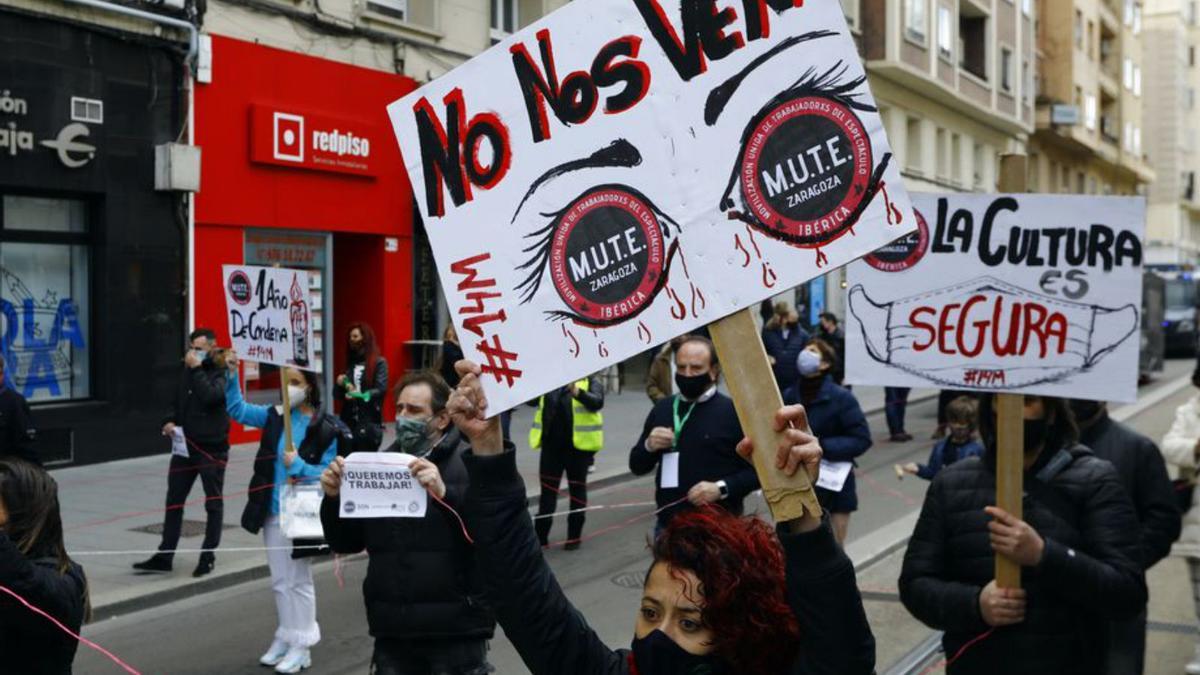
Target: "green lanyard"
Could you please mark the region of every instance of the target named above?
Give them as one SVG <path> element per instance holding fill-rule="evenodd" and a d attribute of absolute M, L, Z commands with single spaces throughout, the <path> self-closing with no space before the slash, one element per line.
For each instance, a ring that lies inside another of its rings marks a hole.
<path fill-rule="evenodd" d="M 677 395 L 673 402 L 674 438 L 677 445 L 681 430 L 690 417 L 698 402 L 692 402 L 685 415 L 681 418 L 679 414 L 680 400 L 681 397 Z"/>

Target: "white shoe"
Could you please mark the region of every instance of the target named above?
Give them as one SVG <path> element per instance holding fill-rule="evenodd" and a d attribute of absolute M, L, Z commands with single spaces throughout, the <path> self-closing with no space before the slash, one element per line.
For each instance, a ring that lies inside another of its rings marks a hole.
<path fill-rule="evenodd" d="M 259 660 L 262 665 L 267 666 L 275 666 L 280 663 L 289 652 L 289 644 L 281 639 L 275 638 L 266 653 L 261 656 Z"/>
<path fill-rule="evenodd" d="M 1189 675 L 1200 675 L 1200 644 L 1197 643 L 1192 661 L 1185 666 L 1185 672 Z"/>
<path fill-rule="evenodd" d="M 310 651 L 305 648 L 292 647 L 288 651 L 286 655 L 283 659 L 275 668 L 276 673 L 291 674 L 298 673 L 304 669 L 311 667 L 311 660 Z"/>

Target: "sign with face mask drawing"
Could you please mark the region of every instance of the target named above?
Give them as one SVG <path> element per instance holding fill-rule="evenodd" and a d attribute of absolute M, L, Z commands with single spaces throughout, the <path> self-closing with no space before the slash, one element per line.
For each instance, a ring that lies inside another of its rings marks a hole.
<path fill-rule="evenodd" d="M 846 377 L 850 383 L 906 387 L 928 387 L 1118 401 L 1135 401 L 1140 349 L 1142 250 L 1146 202 L 1141 197 L 1104 197 L 1061 195 L 1025 195 L 913 194 L 918 229 L 847 267 Z"/>
<path fill-rule="evenodd" d="M 593 0 L 570 3 L 388 107 L 463 351 L 480 365 L 491 414 L 504 410 L 819 276 L 913 229 L 911 209 L 839 0 Z"/>

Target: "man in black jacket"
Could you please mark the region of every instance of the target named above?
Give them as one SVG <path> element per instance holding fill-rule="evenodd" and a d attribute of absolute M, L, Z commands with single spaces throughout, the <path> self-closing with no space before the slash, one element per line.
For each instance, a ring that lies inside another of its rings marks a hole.
<path fill-rule="evenodd" d="M 1141 567 L 1141 545 L 1135 511 L 1112 466 L 1076 442 L 1078 432 L 1064 400 L 1025 396 L 1025 493 L 1023 521 L 995 507 L 996 471 L 994 397 L 984 396 L 980 408 L 980 426 L 986 454 L 959 461 L 942 471 L 932 482 L 906 553 L 899 583 L 902 602 L 914 616 L 931 627 L 945 631 L 943 643 L 947 655 L 962 654 L 947 669 L 952 674 L 1094 675 L 1101 672 L 1102 650 L 1095 648 L 1105 621 L 1134 616 L 1146 605 L 1147 592 Z M 1022 566 L 1022 589 L 1000 589 L 994 580 L 994 558 L 999 553 Z"/>
<path fill-rule="evenodd" d="M 1106 403 L 1076 399 L 1069 403 L 1081 430 L 1081 441 L 1098 457 L 1112 463 L 1134 506 L 1140 526 L 1141 544 L 1140 566 L 1145 571 L 1168 555 L 1181 530 L 1181 517 L 1162 455 L 1154 442 L 1125 425 L 1109 418 Z M 1107 656 L 1105 674 L 1110 675 L 1136 674 L 1143 672 L 1147 615 L 1144 606 L 1139 615 L 1131 619 L 1109 622 L 1107 629 Z"/>
<path fill-rule="evenodd" d="M 339 456 L 329 466 L 320 479 L 326 496 L 322 503 L 321 518 L 327 542 L 335 552 L 347 554 L 368 550 L 369 566 L 363 589 L 370 633 L 375 639 L 372 672 L 378 675 L 442 674 L 481 675 L 488 673 L 487 642 L 494 633 L 495 620 L 484 601 L 472 551 L 455 516 L 443 506 L 431 502 L 423 518 L 342 519 L 339 514 L 339 498 L 344 461 Z M 431 461 L 440 472 L 446 505 L 461 511 L 468 480 L 462 457 L 468 447 L 457 429 L 452 427 L 445 407 L 452 391 L 437 374 L 423 372 L 407 375 L 398 386 L 397 441 L 386 451 L 405 453 Z"/>
<path fill-rule="evenodd" d="M 659 508 L 658 529 L 663 528 L 672 516 L 682 510 L 707 504 L 717 504 L 738 515 L 742 514 L 744 497 L 760 487 L 754 468 L 737 456 L 736 447 L 743 434 L 732 399 L 717 391 L 719 371 L 715 349 L 707 338 L 693 335 L 686 337 L 676 353 L 676 384 L 680 392 L 657 402 L 646 419 L 643 432 L 631 450 L 629 460 L 630 471 L 637 476 L 656 471 L 656 503 Z"/>
<path fill-rule="evenodd" d="M 169 438 L 181 432 L 187 450 L 172 454 L 168 475 L 167 506 L 159 552 L 147 560 L 133 565 L 136 570 L 150 572 L 167 572 L 172 571 L 174 552 L 181 534 L 185 503 L 196 479 L 200 479 L 205 495 L 206 526 L 201 555 L 192 576 L 200 577 L 210 573 L 215 565 L 215 549 L 219 546 L 223 524 L 223 486 L 229 449 L 229 419 L 225 404 L 226 366 L 219 353 L 213 358 L 216 339 L 213 330 L 200 327 L 189 335 L 190 348 L 184 356 L 184 365 L 179 381 L 173 409 L 163 422 L 162 434 Z"/>
<path fill-rule="evenodd" d="M 0 457 L 13 456 L 40 465 L 40 461 L 34 447 L 36 432 L 27 402 L 24 397 L 11 386 L 6 376 L 6 360 L 0 351 Z"/>

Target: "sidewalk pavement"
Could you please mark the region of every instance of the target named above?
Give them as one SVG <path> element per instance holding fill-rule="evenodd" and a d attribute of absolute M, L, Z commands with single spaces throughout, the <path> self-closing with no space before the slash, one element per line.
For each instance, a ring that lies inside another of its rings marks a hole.
<path fill-rule="evenodd" d="M 164 439 L 162 455 L 56 470 L 52 472 L 59 484 L 63 520 L 68 551 L 86 568 L 96 621 L 213 590 L 268 575 L 262 539 L 239 528 L 257 444 L 243 444 L 232 447 L 225 477 L 225 528 L 214 572 L 197 581 L 190 576 L 199 554 L 204 518 L 204 496 L 198 481 L 189 495 L 184 514 L 185 523 L 173 574 L 135 574 L 130 564 L 151 556 L 159 544 L 166 491 L 166 474 L 169 461 L 169 445 Z M 596 457 L 595 472 L 588 478 L 591 485 L 599 487 L 631 479 L 627 466 L 628 450 L 639 436 L 651 403 L 641 389 L 609 394 L 604 408 L 606 447 Z M 518 465 L 532 499 L 538 494 L 538 455 L 529 449 L 527 440 L 534 409 L 526 406 L 515 409 L 511 432 L 518 449 Z M 876 387 L 857 387 L 853 390 L 867 413 L 883 410 L 883 389 Z M 932 390 L 914 390 L 910 400 L 918 401 L 937 393 Z M 390 443 L 394 434 L 389 429 L 384 444 Z M 559 511 L 568 507 L 560 500 Z"/>

